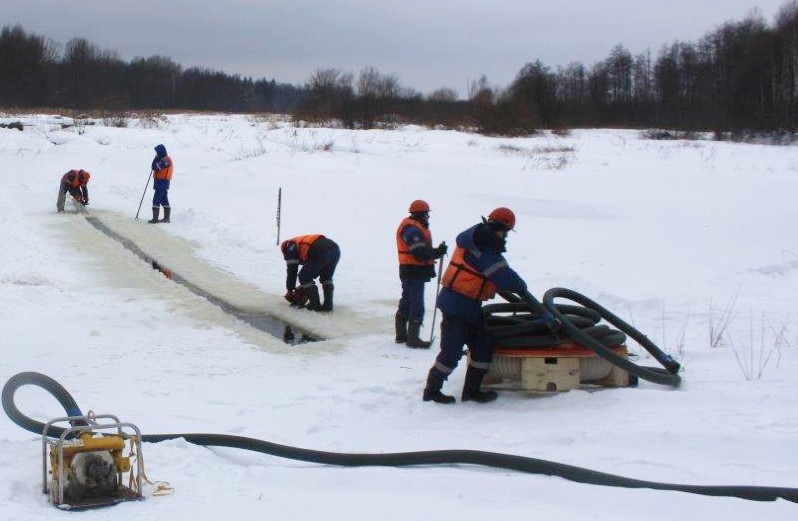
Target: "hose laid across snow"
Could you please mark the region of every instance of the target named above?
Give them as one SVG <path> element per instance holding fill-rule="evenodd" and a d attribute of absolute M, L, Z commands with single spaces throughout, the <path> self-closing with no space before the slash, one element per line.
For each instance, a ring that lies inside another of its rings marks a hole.
<path fill-rule="evenodd" d="M 181 438 L 195 445 L 239 448 L 284 458 L 322 464 L 352 467 L 367 466 L 381 466 L 400 467 L 420 465 L 441 465 L 466 464 L 513 470 L 528 473 L 555 476 L 582 483 L 629 488 L 645 488 L 678 491 L 713 496 L 725 496 L 760 501 L 771 501 L 782 499 L 798 503 L 798 489 L 782 487 L 740 486 L 712 486 L 672 484 L 633 479 L 549 461 L 513 455 L 473 450 L 444 450 L 375 454 L 337 453 L 286 446 L 252 438 L 231 435 L 186 433 L 143 435 L 141 441 L 156 443 L 162 441 Z M 24 385 L 37 385 L 54 395 L 66 410 L 68 416 L 83 416 L 76 402 L 63 386 L 48 376 L 33 372 L 24 372 L 11 377 L 2 390 L 2 406 L 11 420 L 25 429 L 38 434 L 42 433 L 45 425 L 22 414 L 15 405 L 14 396 L 17 389 Z M 52 427 L 48 432 L 55 437 L 59 437 L 64 430 Z"/>

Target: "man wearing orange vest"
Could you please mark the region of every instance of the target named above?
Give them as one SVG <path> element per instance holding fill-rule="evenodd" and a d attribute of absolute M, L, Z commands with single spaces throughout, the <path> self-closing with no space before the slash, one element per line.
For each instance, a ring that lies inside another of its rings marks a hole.
<path fill-rule="evenodd" d="M 335 242 L 321 234 L 312 234 L 296 237 L 283 241 L 280 248 L 287 265 L 287 271 L 286 284 L 287 292 L 284 297 L 293 306 L 302 307 L 316 311 L 333 311 L 333 295 L 334 291 L 333 276 L 340 258 L 340 248 Z M 324 299 L 321 303 L 318 288 L 313 280 L 318 277 L 322 285 Z M 298 280 L 300 286 L 296 286 Z"/>
<path fill-rule="evenodd" d="M 470 360 L 461 397 L 462 401 L 489 402 L 498 398 L 494 391 L 483 392 L 480 386 L 490 366 L 493 354 L 482 312 L 482 302 L 493 298 L 497 292 L 501 295 L 517 294 L 523 300 L 537 307 L 542 312 L 543 320 L 553 332 L 558 328 L 553 316 L 541 309 L 540 305 L 528 291 L 525 281 L 510 267 L 503 256 L 507 235 L 515 227 L 515 214 L 507 208 L 501 207 L 492 211 L 487 219 L 459 234 L 457 238 L 457 247 L 443 276 L 442 287 L 436 304 L 442 313 L 440 352 L 428 374 L 423 400 L 447 404 L 455 402 L 455 397 L 442 394 L 442 385 L 456 367 L 463 353 L 462 349 L 464 345 L 469 348 Z"/>
<path fill-rule="evenodd" d="M 163 144 L 160 144 L 155 147 L 156 155 L 152 162 L 154 197 L 153 195 L 152 208 L 153 217 L 148 223 L 170 223 L 170 218 L 171 209 L 168 197 L 168 192 L 173 172 L 173 164 L 172 160 Z M 164 207 L 164 218 L 159 221 L 160 206 Z"/>
<path fill-rule="evenodd" d="M 410 215 L 402 220 L 396 231 L 396 239 L 399 263 L 399 270 L 402 292 L 395 318 L 396 343 L 404 343 L 407 347 L 426 349 L 430 347 L 430 342 L 422 340 L 419 336 L 424 314 L 424 285 L 435 276 L 435 261 L 446 254 L 447 248 L 444 241 L 436 248 L 432 248 L 432 236 L 429 227 L 429 216 L 430 208 L 427 202 L 415 199 L 408 208 Z"/>
<path fill-rule="evenodd" d="M 73 169 L 64 174 L 61 179 L 59 187 L 59 193 L 57 201 L 57 212 L 62 213 L 64 210 L 66 195 L 68 192 L 80 206 L 85 206 L 89 204 L 89 195 L 87 185 L 90 179 L 90 173 L 82 169 Z"/>

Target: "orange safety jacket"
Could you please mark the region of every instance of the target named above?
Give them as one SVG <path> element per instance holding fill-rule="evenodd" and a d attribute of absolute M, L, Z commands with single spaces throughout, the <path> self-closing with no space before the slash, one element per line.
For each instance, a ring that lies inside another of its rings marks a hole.
<path fill-rule="evenodd" d="M 396 231 L 396 239 L 399 264 L 404 265 L 431 266 L 435 264 L 435 259 L 420 260 L 413 255 L 412 249 L 422 247 L 431 248 L 432 242 L 432 238 L 431 231 L 423 226 L 415 220 L 408 217 L 403 219 Z M 402 237 L 402 233 L 407 226 L 415 226 L 424 234 L 424 243 L 419 243 L 410 248 Z"/>
<path fill-rule="evenodd" d="M 298 247 L 299 261 L 303 264 L 307 262 L 308 260 L 310 246 L 317 240 L 325 236 L 318 234 L 310 234 L 308 235 L 294 237 L 291 241 L 296 243 Z"/>
<path fill-rule="evenodd" d="M 73 188 L 78 188 L 82 186 L 86 186 L 89 181 L 90 177 L 90 173 L 84 170 L 82 176 L 79 170 L 72 169 L 68 172 L 62 176 L 62 181 L 66 182 Z"/>
<path fill-rule="evenodd" d="M 160 179 L 171 180 L 173 172 L 173 163 L 171 157 L 166 155 L 158 159 L 158 161 L 166 165 L 164 168 L 154 170 L 154 179 Z"/>
<path fill-rule="evenodd" d="M 494 266 L 483 272 L 481 272 L 472 267 L 465 259 L 466 251 L 464 248 L 458 246 L 455 250 L 452 258 L 442 278 L 442 285 L 467 297 L 484 301 L 488 300 L 494 297 L 497 291 L 497 286 L 488 280 L 489 275 L 488 271 L 494 271 Z M 499 267 L 503 267 L 507 264 L 502 263 Z"/>

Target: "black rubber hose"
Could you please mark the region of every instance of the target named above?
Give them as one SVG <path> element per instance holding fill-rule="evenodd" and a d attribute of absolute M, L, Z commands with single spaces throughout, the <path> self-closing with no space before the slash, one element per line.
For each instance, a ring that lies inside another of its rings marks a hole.
<path fill-rule="evenodd" d="M 539 459 L 491 452 L 467 450 L 447 450 L 376 454 L 336 453 L 287 446 L 247 437 L 228 435 L 190 433 L 186 434 L 168 434 L 142 435 L 142 441 L 152 443 L 181 438 L 195 445 L 238 448 L 289 459 L 321 464 L 352 467 L 369 466 L 385 466 L 400 467 L 422 465 L 441 465 L 464 464 L 484 466 L 559 477 L 582 483 L 629 488 L 645 488 L 678 491 L 713 496 L 725 496 L 760 501 L 772 501 L 783 499 L 798 503 L 798 489 L 781 487 L 743 486 L 711 486 L 672 484 L 633 479 Z M 14 404 L 14 394 L 20 386 L 28 384 L 37 385 L 52 393 L 65 408 L 68 416 L 81 416 L 77 403 L 62 386 L 47 376 L 27 371 L 12 377 L 5 385 L 2 392 L 2 404 L 10 419 L 27 430 L 41 435 L 44 425 L 23 415 Z"/>
<path fill-rule="evenodd" d="M 321 464 L 352 467 L 371 466 L 384 466 L 403 467 L 408 466 L 465 464 L 512 470 L 533 474 L 555 476 L 581 483 L 628 488 L 644 488 L 677 491 L 714 496 L 727 496 L 760 501 L 773 501 L 780 498 L 798 503 L 798 489 L 777 487 L 741 486 L 709 486 L 662 483 L 629 478 L 535 458 L 483 451 L 465 450 L 443 450 L 372 454 L 336 453 L 292 447 L 241 436 L 208 434 L 163 434 L 142 436 L 143 441 L 156 442 L 181 438 L 196 445 L 241 448 L 283 458 Z"/>
<path fill-rule="evenodd" d="M 515 302 L 490 304 L 483 307 L 483 313 L 492 344 L 503 349 L 518 350 L 553 348 L 577 341 L 564 330 L 554 337 L 540 315 L 531 310 L 527 302 L 519 301 Z M 612 330 L 606 325 L 598 324 L 602 317 L 598 312 L 583 306 L 556 304 L 557 311 L 566 316 L 569 323 L 607 348 L 623 345 L 627 337 L 622 331 Z"/>
<path fill-rule="evenodd" d="M 569 289 L 563 288 L 552 288 L 545 293 L 543 301 L 546 308 L 550 311 L 561 321 L 566 332 L 582 345 L 592 350 L 604 359 L 634 375 L 651 382 L 665 385 L 678 386 L 682 382 L 678 372 L 681 365 L 661 350 L 651 341 L 639 331 L 606 309 L 587 297 Z M 645 367 L 637 365 L 626 358 L 617 354 L 583 333 L 574 325 L 568 319 L 552 301 L 556 298 L 566 298 L 576 302 L 599 313 L 605 320 L 635 340 L 666 368 L 665 370 L 654 367 Z"/>
<path fill-rule="evenodd" d="M 3 408 L 11 420 L 24 429 L 41 435 L 46 425 L 22 414 L 18 409 L 14 401 L 15 392 L 20 386 L 28 384 L 38 386 L 47 391 L 57 399 L 66 412 L 66 416 L 84 416 L 77 403 L 66 389 L 53 379 L 43 374 L 34 372 L 22 372 L 10 378 L 3 388 L 1 399 Z M 48 435 L 59 438 L 65 429 L 60 427 L 51 426 L 48 431 Z M 71 422 L 73 426 L 86 424 L 80 420 L 79 422 Z"/>
<path fill-rule="evenodd" d="M 522 318 L 528 320 L 533 316 L 535 320 L 540 316 L 531 311 L 529 304 L 522 302 L 502 303 L 488 304 L 483 306 L 483 315 L 492 317 L 509 318 Z M 581 316 L 590 319 L 594 323 L 600 322 L 601 316 L 596 311 L 582 306 L 577 306 L 561 304 L 556 304 L 557 309 L 564 314 Z M 514 315 L 499 315 L 499 313 L 511 313 Z"/>
<path fill-rule="evenodd" d="M 523 336 L 537 336 L 546 337 L 550 340 L 554 340 L 548 327 L 538 317 L 529 314 L 512 317 L 502 317 L 492 316 L 486 317 L 486 325 L 490 332 L 491 337 L 495 340 L 522 335 Z M 581 329 L 592 328 L 597 322 L 585 317 L 568 314 L 568 318 L 575 326 Z M 497 345 L 501 342 L 493 342 Z"/>
<path fill-rule="evenodd" d="M 557 348 L 562 345 L 575 343 L 575 340 L 566 335 L 561 335 L 557 338 L 552 337 L 547 329 L 546 333 L 537 335 L 533 333 L 511 337 L 498 339 L 494 339 L 494 344 L 504 349 L 524 351 L 522 350 L 534 349 Z M 606 326 L 593 326 L 596 328 L 602 328 L 595 331 L 600 335 L 590 337 L 608 348 L 624 345 L 627 336 L 622 332 L 617 330 L 611 330 Z"/>

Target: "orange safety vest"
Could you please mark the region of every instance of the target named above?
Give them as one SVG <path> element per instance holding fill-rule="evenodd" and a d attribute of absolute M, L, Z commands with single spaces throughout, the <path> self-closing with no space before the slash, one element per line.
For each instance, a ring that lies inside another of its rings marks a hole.
<path fill-rule="evenodd" d="M 90 173 L 84 170 L 83 175 L 80 175 L 80 171 L 74 169 L 69 172 L 65 174 L 62 179 L 70 184 L 72 188 L 77 188 L 81 186 L 86 186 L 90 178 Z"/>
<path fill-rule="evenodd" d="M 308 255 L 310 246 L 317 240 L 325 236 L 319 234 L 312 234 L 308 235 L 300 236 L 294 238 L 290 240 L 298 245 L 299 257 L 299 262 L 305 264 L 308 260 Z"/>
<path fill-rule="evenodd" d="M 420 260 L 414 256 L 405 242 L 402 236 L 403 230 L 408 226 L 414 226 L 421 230 L 424 236 L 424 245 L 431 248 L 432 240 L 431 231 L 423 226 L 415 220 L 408 217 L 403 219 L 396 231 L 396 239 L 399 265 L 409 265 L 428 266 L 436 264 L 434 259 Z"/>
<path fill-rule="evenodd" d="M 170 156 L 166 155 L 159 159 L 168 162 L 168 166 L 163 169 L 154 171 L 154 179 L 162 179 L 171 180 L 173 172 L 173 164 L 172 160 Z"/>
<path fill-rule="evenodd" d="M 455 250 L 452 258 L 442 278 L 442 285 L 467 297 L 484 301 L 488 300 L 494 297 L 497 291 L 497 286 L 491 282 L 485 274 L 473 268 L 465 259 L 466 250 L 458 246 Z"/>

